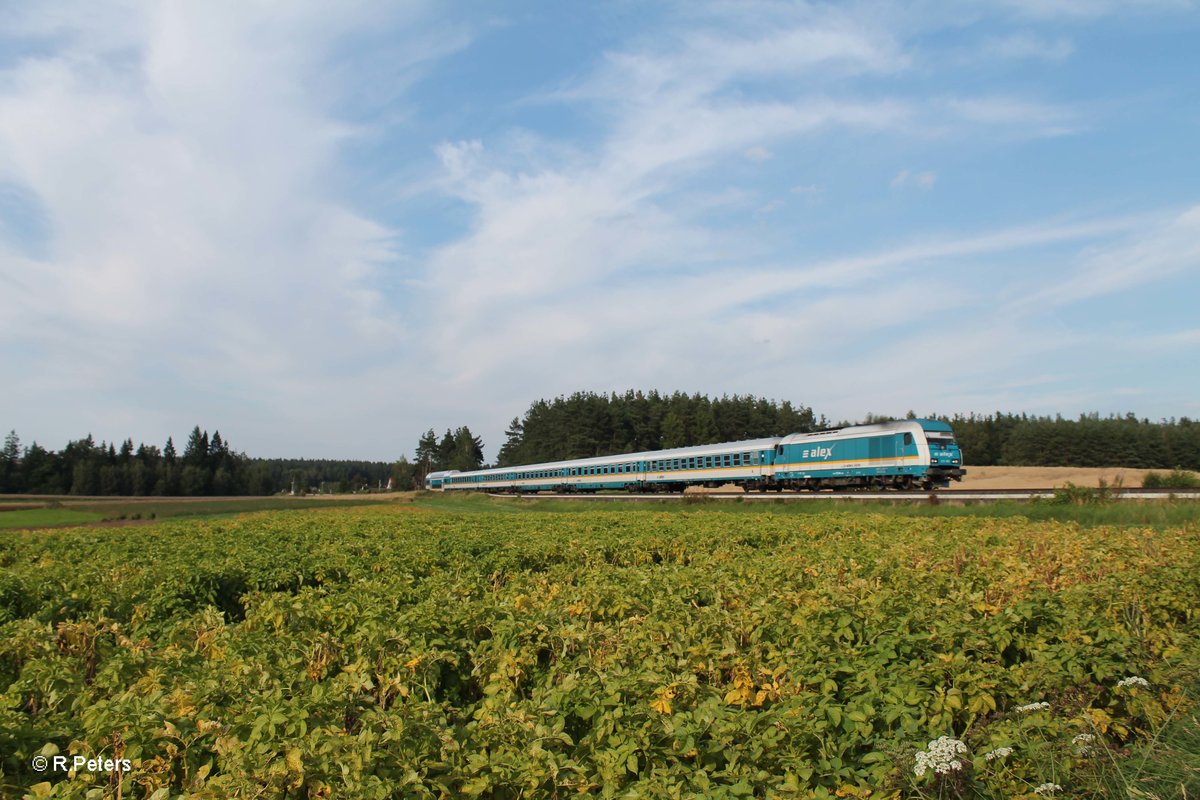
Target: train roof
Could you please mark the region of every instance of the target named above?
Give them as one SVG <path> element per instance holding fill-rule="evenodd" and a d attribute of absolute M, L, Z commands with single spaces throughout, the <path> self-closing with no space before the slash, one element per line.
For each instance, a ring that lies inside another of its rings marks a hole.
<path fill-rule="evenodd" d="M 687 447 L 576 459 L 484 469 L 462 474 L 479 475 L 490 475 L 503 474 L 517 470 L 549 470 L 571 467 L 613 464 L 654 459 L 678 458 L 706 454 L 719 454 L 771 449 L 780 441 L 779 436 L 752 440 L 729 442 Z"/>
<path fill-rule="evenodd" d="M 803 433 L 791 434 L 782 438 L 781 444 L 794 444 L 808 440 L 817 439 L 835 438 L 851 430 L 855 436 L 877 434 L 892 432 L 914 431 L 925 428 L 922 424 L 930 420 L 904 419 L 866 425 L 861 425 Z"/>

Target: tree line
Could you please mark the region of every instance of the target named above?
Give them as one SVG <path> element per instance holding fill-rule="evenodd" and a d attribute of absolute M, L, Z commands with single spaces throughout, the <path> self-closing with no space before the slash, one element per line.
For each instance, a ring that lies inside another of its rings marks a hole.
<path fill-rule="evenodd" d="M 897 417 L 870 415 L 860 423 L 845 421 L 834 425 L 808 407 L 749 395 L 714 398 L 698 394 L 629 391 L 622 394 L 577 393 L 532 403 L 523 416 L 511 420 L 494 466 L 500 467 L 776 436 L 892 420 Z M 969 466 L 1065 466 L 1200 470 L 1200 424 L 1186 417 L 1155 422 L 1132 414 L 1105 416 L 1084 413 L 1078 419 L 997 412 L 984 415 L 927 415 L 951 423 Z M 438 439 L 431 430 L 420 439 L 415 463 L 403 462 L 405 479 L 396 486 L 421 485 L 426 473 L 442 469 L 476 470 L 483 465 L 482 445 L 465 426 Z"/>
<path fill-rule="evenodd" d="M 171 437 L 162 448 L 142 443 L 135 447 L 131 438 L 121 443 L 96 442 L 91 435 L 68 443 L 61 451 L 48 450 L 35 442 L 23 449 L 16 431 L 9 432 L 0 451 L 0 493 L 55 494 L 93 496 L 197 496 L 268 495 L 283 491 L 347 491 L 386 484 L 394 467 L 388 463 L 356 461 L 268 459 L 254 459 L 233 450 L 217 430 L 211 436 L 197 425 L 189 436 L 180 455 Z"/>
<path fill-rule="evenodd" d="M 506 440 L 499 450 L 497 466 L 504 466 L 653 450 L 755 438 L 810 431 L 822 424 L 808 407 L 746 395 L 724 396 L 714 399 L 698 394 L 629 391 L 622 394 L 581 392 L 533 403 L 522 418 L 514 418 L 506 431 Z"/>
<path fill-rule="evenodd" d="M 993 414 L 940 417 L 951 425 L 964 453 L 966 465 L 1115 467 L 1200 470 L 1200 423 L 1186 417 L 1155 422 L 1132 414 L 1102 417 L 1095 413 L 1081 415 L 1078 419 L 997 412 Z"/>
<path fill-rule="evenodd" d="M 403 456 L 395 463 L 365 461 L 251 458 L 232 449 L 218 431 L 210 435 L 196 425 L 179 455 L 170 437 L 163 448 L 145 444 L 96 442 L 90 435 L 54 452 L 34 443 L 23 449 L 15 430 L 6 436 L 0 455 L 0 493 L 169 496 L 268 495 L 283 491 L 351 491 L 388 486 L 401 490 L 421 486 L 427 473 L 445 469 L 472 470 L 484 467 L 484 442 L 465 425 L 439 436 L 430 428 L 418 441 L 413 462 Z M 698 394 L 629 391 L 622 394 L 578 393 L 535 402 L 508 426 L 495 466 L 509 466 L 809 432 L 829 427 L 829 422 L 806 406 L 747 395 L 712 398 Z M 984 415 L 929 416 L 945 420 L 953 427 L 968 466 L 1062 466 L 1200 470 L 1200 423 L 1186 417 L 1155 422 L 1129 414 L 1118 416 L 1081 415 L 1078 419 L 997 412 Z M 871 415 L 863 422 L 879 422 L 894 418 Z"/>
<path fill-rule="evenodd" d="M 748 395 L 714 399 L 698 394 L 628 391 L 621 395 L 584 392 L 534 402 L 522 417 L 512 419 L 494 466 L 507 466 L 764 437 L 810 430 L 821 424 L 810 408 Z M 447 432 L 439 439 L 431 428 L 418 442 L 413 463 L 401 458 L 396 471 L 396 486 L 421 486 L 427 473 L 446 469 L 471 470 L 483 467 L 483 442 L 465 426 Z"/>

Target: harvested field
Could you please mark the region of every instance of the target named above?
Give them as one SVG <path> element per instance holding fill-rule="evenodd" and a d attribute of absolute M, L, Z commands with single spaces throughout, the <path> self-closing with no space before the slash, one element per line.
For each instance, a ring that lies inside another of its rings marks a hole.
<path fill-rule="evenodd" d="M 978 467 L 967 465 L 967 474 L 961 483 L 954 484 L 951 488 L 974 489 L 1028 489 L 1061 487 L 1068 483 L 1080 486 L 1097 487 L 1102 479 L 1110 486 L 1119 485 L 1130 488 L 1140 487 L 1146 474 L 1150 472 L 1164 473 L 1168 471 L 1118 467 L 1098 468 L 1064 467 Z"/>

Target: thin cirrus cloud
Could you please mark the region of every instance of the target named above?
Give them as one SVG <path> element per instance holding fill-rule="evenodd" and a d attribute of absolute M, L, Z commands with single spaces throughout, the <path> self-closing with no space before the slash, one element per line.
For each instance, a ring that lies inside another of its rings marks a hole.
<path fill-rule="evenodd" d="M 925 190 L 931 190 L 936 183 L 937 177 L 933 171 L 915 171 L 907 169 L 901 169 L 893 178 L 890 183 L 892 188 L 914 187 Z"/>

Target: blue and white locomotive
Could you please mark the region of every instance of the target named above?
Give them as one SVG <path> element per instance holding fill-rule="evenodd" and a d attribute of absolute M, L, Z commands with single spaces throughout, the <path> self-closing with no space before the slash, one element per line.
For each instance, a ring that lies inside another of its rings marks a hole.
<path fill-rule="evenodd" d="M 690 486 L 740 485 L 747 491 L 858 488 L 932 489 L 963 478 L 962 455 L 949 425 L 938 420 L 913 419 L 753 440 L 472 471 L 435 473 L 426 478 L 426 487 L 451 491 L 530 492 L 589 492 L 612 490 L 680 492 Z"/>

